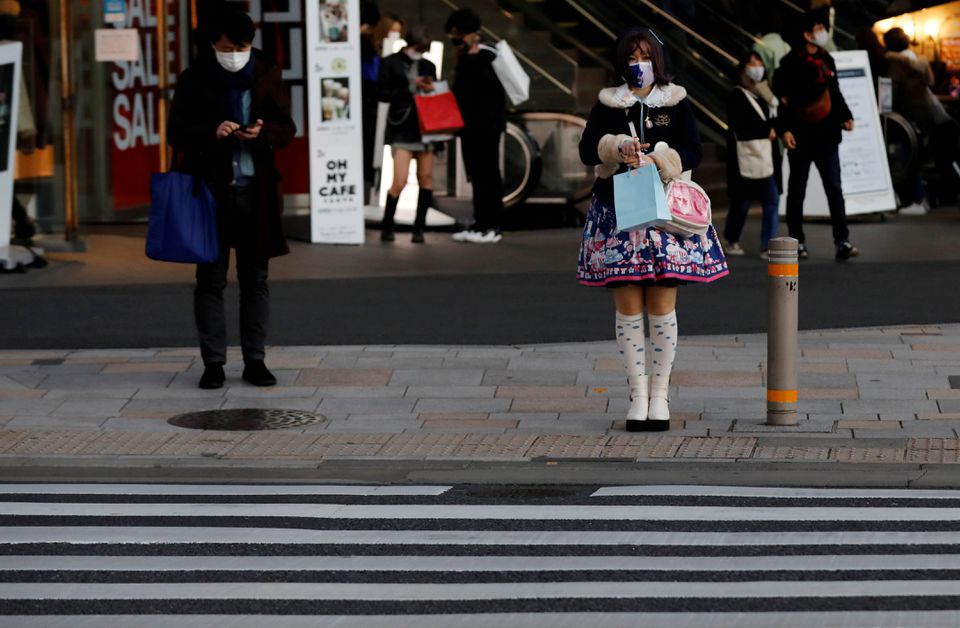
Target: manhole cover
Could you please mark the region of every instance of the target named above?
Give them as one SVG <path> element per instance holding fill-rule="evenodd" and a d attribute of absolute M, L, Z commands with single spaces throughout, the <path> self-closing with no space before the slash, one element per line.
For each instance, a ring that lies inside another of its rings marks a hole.
<path fill-rule="evenodd" d="M 321 423 L 326 420 L 324 416 L 304 411 L 269 409 L 232 409 L 195 412 L 179 415 L 167 420 L 170 424 L 185 428 L 207 430 L 246 431 L 288 429 Z"/>

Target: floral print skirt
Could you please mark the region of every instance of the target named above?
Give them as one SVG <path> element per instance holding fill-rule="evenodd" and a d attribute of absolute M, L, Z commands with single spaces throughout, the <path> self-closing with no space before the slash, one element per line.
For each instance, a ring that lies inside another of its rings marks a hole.
<path fill-rule="evenodd" d="M 594 197 L 587 215 L 579 261 L 578 279 L 581 284 L 589 286 L 611 286 L 624 283 L 636 283 L 671 286 L 690 282 L 707 283 L 723 277 L 730 273 L 715 229 L 711 226 L 707 234 L 685 237 L 672 234 L 653 227 L 632 231 L 617 231 L 615 211 L 612 202 L 606 203 Z"/>

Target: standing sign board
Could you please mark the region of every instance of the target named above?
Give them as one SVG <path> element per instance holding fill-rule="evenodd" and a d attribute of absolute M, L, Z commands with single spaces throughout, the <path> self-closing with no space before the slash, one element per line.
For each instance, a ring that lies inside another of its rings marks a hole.
<path fill-rule="evenodd" d="M 866 51 L 843 51 L 831 53 L 837 66 L 840 89 L 854 117 L 854 131 L 843 133 L 843 140 L 839 148 L 843 188 L 847 215 L 866 214 L 896 209 L 896 202 L 887 157 L 886 146 L 881 127 L 873 79 Z M 804 216 L 830 216 L 823 184 L 816 167 L 812 165 L 805 199 Z M 789 162 L 785 152 L 783 174 L 785 182 L 789 180 Z M 787 192 L 781 198 L 780 214 L 785 214 Z"/>
<path fill-rule="evenodd" d="M 14 192 L 14 171 L 16 144 L 17 124 L 16 113 L 19 109 L 22 46 L 21 42 L 2 42 L 0 46 L 0 263 L 6 264 L 10 262 L 14 254 L 10 246 L 10 238 Z"/>
<path fill-rule="evenodd" d="M 364 243 L 364 201 L 362 124 L 360 88 L 361 80 L 360 65 L 359 0 L 319 1 L 307 0 L 308 117 L 310 152 L 311 241 L 315 243 L 360 244 Z"/>

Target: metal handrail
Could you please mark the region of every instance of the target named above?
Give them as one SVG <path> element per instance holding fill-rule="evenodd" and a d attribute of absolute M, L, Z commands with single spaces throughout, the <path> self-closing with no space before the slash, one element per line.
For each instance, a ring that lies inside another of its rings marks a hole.
<path fill-rule="evenodd" d="M 513 47 L 513 51 L 516 56 L 544 78 L 554 85 L 564 93 L 571 96 L 573 95 L 573 90 L 564 84 L 552 74 L 543 68 L 520 51 Z M 481 31 L 493 39 L 498 42 L 504 39 L 486 26 L 481 26 Z M 455 11 L 461 8 L 449 0 L 439 0 Z"/>
<path fill-rule="evenodd" d="M 740 62 L 735 57 L 705 38 L 678 19 L 659 7 L 650 0 L 636 0 L 659 15 L 663 17 L 692 37 L 715 52 L 735 66 Z"/>
<path fill-rule="evenodd" d="M 573 0 L 566 0 L 568 5 L 583 16 L 595 26 L 599 30 L 613 39 L 616 39 L 616 34 L 605 26 L 603 23 Z"/>

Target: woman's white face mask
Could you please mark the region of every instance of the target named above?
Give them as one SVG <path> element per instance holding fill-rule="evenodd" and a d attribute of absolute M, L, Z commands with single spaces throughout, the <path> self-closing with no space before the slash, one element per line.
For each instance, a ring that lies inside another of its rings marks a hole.
<path fill-rule="evenodd" d="M 764 73 L 764 66 L 748 66 L 745 68 L 745 72 L 748 77 L 755 82 L 759 82 L 763 79 Z"/>
<path fill-rule="evenodd" d="M 242 52 L 223 52 L 215 50 L 216 59 L 221 66 L 228 72 L 238 72 L 244 68 L 249 63 L 251 56 L 251 51 L 249 50 Z"/>

